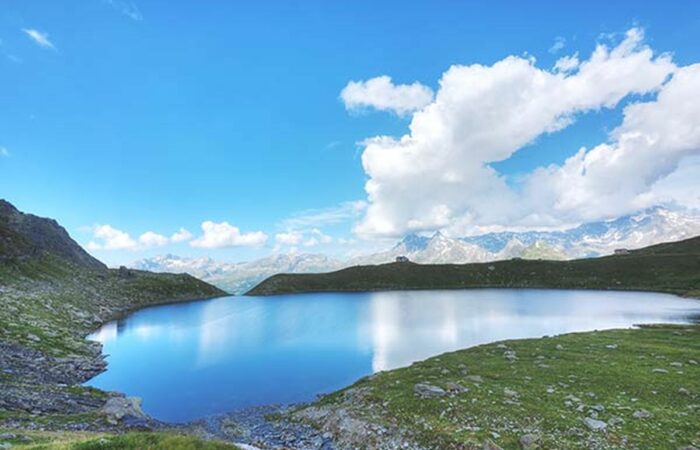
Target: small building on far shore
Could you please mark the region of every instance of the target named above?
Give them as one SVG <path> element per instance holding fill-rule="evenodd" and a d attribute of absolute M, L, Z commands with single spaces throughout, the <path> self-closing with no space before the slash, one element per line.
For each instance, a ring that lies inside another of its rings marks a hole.
<path fill-rule="evenodd" d="M 405 256 L 397 256 L 395 260 L 398 263 L 406 263 L 410 262 L 409 258 Z"/>
<path fill-rule="evenodd" d="M 614 252 L 615 255 L 626 255 L 630 253 L 630 251 L 626 248 L 618 248 L 620 249 L 615 249 Z"/>

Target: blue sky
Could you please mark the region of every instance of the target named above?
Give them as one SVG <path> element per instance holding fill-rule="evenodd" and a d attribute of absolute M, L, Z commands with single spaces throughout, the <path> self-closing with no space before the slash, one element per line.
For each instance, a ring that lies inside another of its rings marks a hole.
<path fill-rule="evenodd" d="M 511 55 L 536 58 L 537 67 L 550 69 L 560 57 L 578 52 L 583 61 L 603 38 L 612 49 L 630 28 L 644 29 L 644 41 L 657 55 L 671 51 L 674 64 L 682 67 L 700 60 L 700 3 L 694 1 L 650 2 L 591 2 L 555 8 L 552 2 L 323 2 L 180 2 L 133 0 L 50 1 L 4 0 L 0 8 L 0 195 L 26 211 L 56 218 L 84 246 L 93 239 L 97 224 L 126 232 L 133 241 L 147 231 L 168 237 L 182 227 L 199 237 L 203 221 L 226 222 L 239 229 L 242 236 L 260 231 L 268 237 L 263 243 L 252 234 L 239 245 L 192 246 L 189 240 L 162 246 L 130 245 L 114 250 L 93 248 L 92 252 L 112 265 L 163 252 L 238 260 L 259 256 L 281 248 L 274 235 L 297 230 L 303 235 L 294 246 L 307 246 L 340 253 L 384 241 L 362 239 L 353 229 L 364 214 L 361 202 L 369 201 L 364 184 L 372 175 L 362 166 L 363 140 L 376 135 L 400 136 L 406 133 L 413 117 L 371 107 L 349 112 L 339 94 L 350 81 L 389 75 L 396 85 L 418 82 L 436 92 L 443 73 L 454 64 L 489 66 Z M 562 131 L 541 135 L 505 160 L 491 164 L 510 184 L 541 166 L 561 164 L 582 146 L 590 148 L 606 140 L 609 132 L 620 124 L 624 105 L 647 97 L 631 95 L 610 108 L 593 107 Z"/>

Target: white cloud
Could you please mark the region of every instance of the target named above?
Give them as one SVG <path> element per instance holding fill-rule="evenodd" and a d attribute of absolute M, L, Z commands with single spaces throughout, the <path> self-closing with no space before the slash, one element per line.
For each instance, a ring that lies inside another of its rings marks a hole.
<path fill-rule="evenodd" d="M 124 0 L 104 0 L 117 11 L 133 20 L 138 21 L 143 20 L 143 17 L 139 9 L 135 3 L 130 1 Z"/>
<path fill-rule="evenodd" d="M 0 146 L 0 157 L 6 157 L 10 156 L 10 153 L 8 149 Z"/>
<path fill-rule="evenodd" d="M 313 209 L 302 211 L 282 221 L 279 227 L 289 230 L 295 230 L 315 228 L 341 223 L 349 220 L 358 218 L 366 208 L 368 204 L 364 201 L 349 201 L 343 202 L 336 206 L 328 208 Z"/>
<path fill-rule="evenodd" d="M 549 52 L 553 54 L 554 54 L 558 52 L 564 48 L 566 44 L 566 39 L 563 37 L 559 36 L 557 37 L 556 37 L 554 42 L 552 46 L 549 48 Z"/>
<path fill-rule="evenodd" d="M 296 245 L 300 243 L 303 238 L 303 236 L 300 232 L 291 231 L 290 232 L 286 232 L 275 234 L 275 238 L 278 243 L 286 245 Z"/>
<path fill-rule="evenodd" d="M 347 110 L 359 110 L 367 108 L 372 108 L 383 111 L 392 111 L 400 115 L 404 115 L 420 109 L 430 103 L 433 98 L 433 91 L 428 87 L 416 82 L 412 84 L 396 85 L 392 83 L 392 79 L 388 76 L 380 76 L 364 81 L 350 81 L 342 91 L 340 96 L 344 103 Z"/>
<path fill-rule="evenodd" d="M 179 242 L 176 237 L 180 238 L 184 236 L 183 232 L 188 233 L 185 229 L 181 228 L 179 232 L 174 234 L 171 239 L 158 233 L 151 231 L 147 231 L 143 233 L 136 239 L 132 238 L 129 233 L 118 229 L 110 225 L 99 225 L 86 229 L 93 233 L 93 239 L 87 243 L 88 250 L 130 250 L 135 251 L 142 250 L 154 247 L 161 247 L 173 242 Z"/>
<path fill-rule="evenodd" d="M 167 245 L 169 243 L 169 239 L 166 237 L 157 233 L 151 231 L 147 231 L 139 237 L 138 242 L 144 247 L 158 247 Z"/>
<path fill-rule="evenodd" d="M 42 32 L 35 29 L 22 29 L 22 31 L 30 37 L 35 43 L 41 47 L 51 49 L 55 49 L 54 44 L 50 41 L 48 37 L 48 33 Z"/>
<path fill-rule="evenodd" d="M 219 248 L 239 246 L 255 246 L 264 244 L 267 240 L 268 236 L 264 233 L 260 231 L 245 233 L 241 233 L 238 228 L 226 222 L 217 223 L 210 221 L 204 221 L 201 226 L 203 232 L 202 236 L 190 242 L 191 247 L 208 248 Z"/>
<path fill-rule="evenodd" d="M 171 241 L 176 243 L 183 242 L 190 240 L 193 236 L 191 232 L 186 229 L 182 227 L 170 237 Z"/>
<path fill-rule="evenodd" d="M 87 244 L 87 248 L 91 250 L 123 250 L 125 249 L 132 250 L 138 247 L 138 242 L 131 238 L 129 234 L 123 231 L 117 229 L 109 225 L 96 225 L 93 230 L 93 235 L 94 239 Z"/>
<path fill-rule="evenodd" d="M 566 56 L 559 58 L 556 62 L 554 66 L 554 70 L 558 72 L 570 72 L 578 68 L 580 63 L 578 57 L 578 53 L 570 56 Z"/>
<path fill-rule="evenodd" d="M 643 30 L 631 29 L 616 47 L 598 44 L 589 59 L 580 61 L 575 72 L 539 69 L 532 59 L 510 56 L 490 66 L 476 64 L 451 66 L 442 76 L 434 101 L 412 115 L 408 133 L 398 138 L 383 136 L 366 139 L 362 156 L 363 167 L 369 179 L 365 185 L 369 205 L 364 216 L 354 229 L 361 236 L 398 236 L 407 232 L 446 228 L 464 230 L 470 227 L 499 225 L 556 226 L 563 220 L 577 220 L 627 207 L 600 196 L 597 201 L 611 205 L 588 214 L 578 208 L 590 206 L 590 200 L 572 192 L 569 184 L 604 191 L 604 180 L 578 181 L 576 176 L 568 183 L 565 176 L 560 178 L 556 167 L 545 170 L 554 181 L 561 180 L 557 188 L 564 193 L 552 193 L 554 182 L 548 187 L 532 178 L 524 192 L 514 188 L 489 164 L 507 159 L 542 135 L 555 132 L 572 124 L 578 115 L 588 111 L 614 107 L 629 94 L 657 93 L 676 69 L 669 55 L 656 56 L 643 42 Z M 655 132 L 668 133 L 664 139 L 654 135 L 639 136 L 638 131 L 651 123 L 641 117 L 662 118 L 640 105 L 628 106 L 624 124 L 611 138 L 626 143 L 622 152 L 601 149 L 586 157 L 587 152 L 577 155 L 566 167 L 572 174 L 604 173 L 598 166 L 617 167 L 617 174 L 630 183 L 612 182 L 627 192 L 639 192 L 641 185 L 673 170 L 677 157 L 667 158 L 672 139 L 683 140 L 699 128 L 688 121 L 686 111 L 692 110 L 693 94 L 686 93 L 685 104 L 663 107 L 666 113 L 682 121 L 674 126 L 670 118 L 654 126 Z M 632 147 L 643 144 L 635 139 L 655 139 L 655 144 L 644 144 L 642 152 L 664 169 L 650 172 L 648 177 L 616 166 L 612 161 L 632 154 Z"/>
<path fill-rule="evenodd" d="M 323 244 L 325 245 L 329 244 L 333 242 L 333 238 L 331 236 L 324 234 L 320 229 L 314 229 L 310 231 L 311 237 L 304 241 L 303 246 L 310 247 Z"/>
<path fill-rule="evenodd" d="M 665 84 L 655 100 L 632 104 L 626 107 L 622 124 L 611 132 L 611 141 L 597 146 L 590 150 L 582 149 L 560 166 L 553 166 L 536 171 L 528 180 L 526 193 L 534 208 L 544 201 L 551 205 L 551 213 L 561 216 L 588 219 L 612 216 L 650 206 L 662 200 L 684 202 L 679 196 L 675 198 L 669 197 L 671 185 L 661 183 L 662 192 L 654 192 L 654 185 L 677 170 L 682 160 L 700 154 L 700 128 L 697 121 L 700 116 L 700 103 L 697 98 L 700 87 L 700 64 L 678 68 L 671 80 Z M 700 177 L 684 186 L 684 190 L 697 192 L 700 188 Z"/>

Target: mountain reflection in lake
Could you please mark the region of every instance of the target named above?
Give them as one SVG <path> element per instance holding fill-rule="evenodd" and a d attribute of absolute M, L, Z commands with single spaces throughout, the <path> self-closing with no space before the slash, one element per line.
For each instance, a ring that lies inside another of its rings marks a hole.
<path fill-rule="evenodd" d="M 87 383 L 100 388 L 124 392 L 144 399 L 144 410 L 160 420 L 183 421 L 252 405 L 311 401 L 316 395 L 340 388 L 367 374 L 408 365 L 413 362 L 448 351 L 503 339 L 536 337 L 574 331 L 626 327 L 642 323 L 687 322 L 700 313 L 700 302 L 663 294 L 625 292 L 540 290 L 485 290 L 417 291 L 348 294 L 334 293 L 268 297 L 229 297 L 144 309 L 120 321 L 107 324 L 89 337 L 103 343 L 109 364 L 108 370 Z"/>

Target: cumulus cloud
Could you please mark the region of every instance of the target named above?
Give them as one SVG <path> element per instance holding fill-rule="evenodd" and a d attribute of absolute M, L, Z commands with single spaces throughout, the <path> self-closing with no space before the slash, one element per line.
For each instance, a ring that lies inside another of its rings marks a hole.
<path fill-rule="evenodd" d="M 55 49 L 54 45 L 49 39 L 48 33 L 42 32 L 38 30 L 34 29 L 22 29 L 23 32 L 38 45 L 41 47 L 49 49 Z"/>
<path fill-rule="evenodd" d="M 333 238 L 331 236 L 324 234 L 321 230 L 317 229 L 313 229 L 310 233 L 310 237 L 302 243 L 306 247 L 311 247 L 323 244 L 329 244 L 333 242 Z"/>
<path fill-rule="evenodd" d="M 578 57 L 578 52 L 576 54 L 559 58 L 556 62 L 554 66 L 554 70 L 558 72 L 570 72 L 574 70 L 578 67 L 580 63 Z"/>
<path fill-rule="evenodd" d="M 664 85 L 655 100 L 631 104 L 624 109 L 623 123 L 611 133 L 611 141 L 597 146 L 589 150 L 582 149 L 560 166 L 553 166 L 537 170 L 529 179 L 526 187 L 530 202 L 535 206 L 545 200 L 554 214 L 586 219 L 593 219 L 603 216 L 609 216 L 646 207 L 660 200 L 660 195 L 651 190 L 655 183 L 665 178 L 677 169 L 681 160 L 700 153 L 700 127 L 697 123 L 700 112 L 700 103 L 696 100 L 700 87 L 700 63 L 677 69 L 672 79 Z M 700 186 L 700 179 L 695 179 L 695 186 L 692 182 L 684 187 L 689 191 L 697 191 Z"/>
<path fill-rule="evenodd" d="M 226 222 L 217 223 L 210 221 L 204 221 L 201 226 L 204 235 L 190 242 L 190 246 L 201 248 L 220 248 L 240 246 L 256 246 L 264 244 L 268 238 L 266 234 L 260 231 L 246 233 L 242 233 L 238 228 Z"/>
<path fill-rule="evenodd" d="M 161 247 L 173 242 L 178 242 L 192 238 L 191 234 L 186 229 L 182 228 L 170 238 L 158 233 L 151 231 L 147 231 L 143 233 L 136 239 L 132 238 L 130 234 L 125 231 L 116 228 L 110 225 L 97 225 L 89 229 L 93 235 L 93 239 L 87 243 L 88 250 L 129 250 L 136 251 L 156 247 Z"/>
<path fill-rule="evenodd" d="M 171 236 L 170 240 L 175 243 L 184 242 L 192 239 L 193 236 L 191 232 L 186 229 L 182 227 L 179 230 Z"/>
<path fill-rule="evenodd" d="M 275 235 L 275 239 L 279 244 L 288 245 L 296 245 L 300 243 L 303 238 L 303 236 L 301 233 L 294 231 L 279 233 Z"/>
<path fill-rule="evenodd" d="M 428 87 L 416 82 L 412 84 L 394 85 L 390 76 L 380 76 L 364 81 L 350 81 L 342 91 L 340 96 L 347 110 L 360 110 L 370 108 L 383 111 L 392 111 L 399 115 L 404 115 L 420 109 L 429 104 L 433 98 L 433 91 Z"/>
<path fill-rule="evenodd" d="M 126 249 L 130 250 L 134 249 L 138 246 L 138 242 L 132 238 L 128 233 L 117 229 L 109 225 L 96 225 L 93 230 L 93 238 L 87 245 L 88 249 L 93 250 L 122 250 Z"/>
<path fill-rule="evenodd" d="M 691 153 L 698 128 L 690 117 L 697 114 L 692 87 L 699 89 L 694 68 L 678 70 L 668 54 L 657 55 L 643 43 L 643 31 L 635 28 L 628 31 L 617 45 L 598 44 L 587 60 L 564 60 L 553 70 L 537 68 L 534 60 L 511 55 L 489 66 L 476 64 L 451 66 L 442 76 L 434 100 L 412 115 L 408 133 L 400 137 L 378 136 L 365 140 L 361 163 L 369 179 L 365 185 L 369 206 L 355 230 L 359 235 L 395 237 L 410 231 L 448 229 L 463 232 L 470 227 L 510 224 L 537 227 L 560 225 L 563 219 L 575 221 L 624 211 L 644 189 L 675 169 L 681 156 Z M 657 94 L 659 99 L 628 106 L 625 110 L 624 124 L 611 134 L 611 142 L 590 151 L 582 150 L 563 165 L 541 169 L 525 177 L 524 187 L 513 188 L 490 164 L 507 159 L 542 135 L 559 131 L 574 123 L 578 115 L 593 110 L 616 107 L 621 100 L 633 94 Z M 609 177 L 615 177 L 616 192 L 606 186 Z M 606 206 L 593 207 L 595 195 Z"/>
<path fill-rule="evenodd" d="M 148 231 L 139 236 L 138 242 L 144 247 L 158 247 L 166 245 L 169 243 L 169 239 L 163 235 L 150 231 Z"/>

